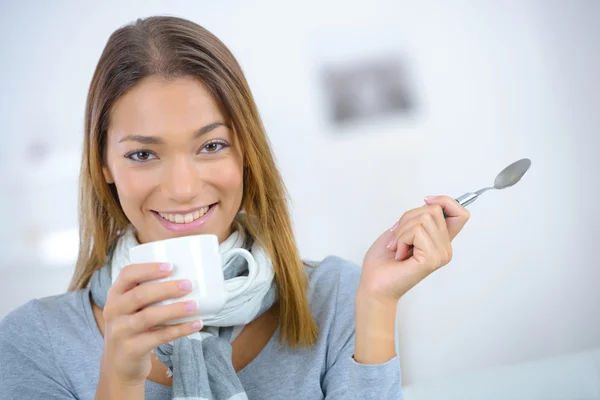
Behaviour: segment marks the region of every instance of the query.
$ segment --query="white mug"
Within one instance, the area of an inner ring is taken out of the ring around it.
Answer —
[[[253,256],[247,250],[240,248],[231,249],[221,254],[217,235],[206,234],[174,238],[142,244],[132,247],[129,252],[131,262],[134,264],[154,262],[165,262],[173,265],[173,272],[167,277],[159,280],[149,281],[145,283],[184,279],[189,279],[192,284],[192,291],[186,295],[179,298],[162,301],[152,305],[166,305],[183,301],[195,300],[198,306],[197,311],[194,315],[169,321],[164,324],[171,325],[201,319],[213,318],[220,312],[228,301],[242,294],[252,285],[257,275],[257,266]],[[231,258],[238,255],[243,256],[248,263],[248,276],[233,278],[237,280],[245,279],[245,282],[234,289],[228,289],[224,282],[223,265]]]

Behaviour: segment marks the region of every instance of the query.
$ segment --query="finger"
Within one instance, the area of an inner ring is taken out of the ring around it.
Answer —
[[[387,246],[390,251],[395,252],[399,245],[399,238],[404,235],[404,233],[413,229],[416,225],[420,224],[420,218],[414,218],[405,222],[401,227],[397,228],[391,236]]]
[[[422,226],[433,244],[442,264],[447,264],[450,260],[452,256],[452,251],[448,231],[442,215],[435,217],[428,213],[423,213],[420,218]],[[436,218],[441,218],[443,223],[441,227],[437,224]],[[442,209],[438,207],[440,214]]]
[[[428,196],[424,199],[426,204],[431,205],[438,205],[442,207],[447,218],[465,218],[469,213],[467,209],[459,204],[454,198],[447,196]]]
[[[469,211],[458,203],[455,199],[447,196],[427,196],[425,199],[426,204],[431,205],[437,205],[441,207],[446,216],[446,221],[451,241],[460,232],[470,217]]]
[[[388,243],[392,245],[389,246],[390,253],[394,254],[394,259],[398,261],[407,259],[411,257],[413,253],[413,245],[407,245],[399,239],[407,232],[412,231],[416,226],[421,224],[421,217],[416,217],[405,223],[396,233],[396,237]]]
[[[431,267],[437,264],[439,256],[437,254],[435,246],[425,229],[422,225],[417,225],[412,230],[407,232],[398,240],[404,244],[404,245],[413,247],[413,255],[407,260],[405,262],[412,260],[417,262],[422,267],[426,267],[426,271],[430,271]]]
[[[397,226],[394,231],[396,238],[400,237],[405,231],[414,228],[415,225],[421,223],[421,219],[424,214],[431,214],[431,215],[439,229],[447,229],[445,220],[443,216],[443,212],[441,207],[437,205],[427,205],[411,211],[412,218]],[[387,247],[392,251],[396,251],[396,243],[393,243],[391,237]]]
[[[395,222],[393,226],[382,233],[376,240],[365,255],[365,258],[367,258],[381,260],[389,260],[393,259],[393,252],[390,252],[387,247],[392,239],[395,241],[396,239],[393,229],[397,227],[398,221]]]
[[[414,250],[412,246],[407,244],[403,241],[402,240],[398,240],[396,246],[394,257],[395,260],[398,261],[406,260],[412,256]],[[408,231],[406,232],[411,232],[412,230],[412,229]]]
[[[400,229],[409,221],[420,215],[422,213],[426,211],[427,207],[427,205],[426,205],[408,211],[403,214],[399,220],[396,225],[393,226],[391,230],[393,231],[397,231]]]
[[[403,288],[399,291],[401,295],[425,278],[433,271],[433,268],[428,266],[428,260],[431,258],[427,255],[433,251],[434,245],[429,241],[425,230],[421,225],[417,225],[412,229],[404,233],[400,240],[402,246],[411,247],[414,252],[410,257],[404,260],[397,260],[395,264],[389,271],[390,279],[394,280],[402,284]]]
[[[164,324],[170,321],[192,316],[198,311],[198,303],[194,300],[183,302],[177,302],[173,304],[149,307],[128,317],[128,322],[133,334],[143,333],[151,329]]]
[[[140,283],[166,277],[170,275],[172,270],[172,265],[165,263],[146,263],[144,264],[132,264],[125,267],[120,271],[118,276],[109,290],[114,294],[121,295],[137,286]]]
[[[139,285],[122,295],[122,299],[118,303],[118,315],[124,315],[131,314],[148,306],[161,301],[179,298],[191,292],[192,288],[191,282],[186,279],[181,280],[173,280],[162,282],[155,282]]]
[[[203,325],[202,321],[195,321],[191,322],[166,326],[140,335],[136,338],[136,342],[147,351],[151,351],[152,349],[196,332],[202,329]]]
[[[393,224],[391,228],[380,236],[376,241],[374,245],[377,248],[381,248],[384,250],[378,256],[387,259],[392,259],[390,255],[397,251],[398,247],[398,239],[406,230],[411,229],[418,223],[418,217],[424,213],[429,212],[435,216],[439,215],[440,216],[435,218],[441,228],[446,226],[446,221],[443,217],[443,212],[440,205],[426,205],[410,210],[403,214],[401,218]],[[400,260],[410,257],[411,253],[410,247],[400,246],[404,250],[398,254]],[[388,251],[381,246],[385,245]]]
[[[440,205],[434,204],[432,205],[427,205],[429,214],[433,217],[433,219],[438,229],[447,231],[447,224],[446,217],[444,213],[443,209]]]

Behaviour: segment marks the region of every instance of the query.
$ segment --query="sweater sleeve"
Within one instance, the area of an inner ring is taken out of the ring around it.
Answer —
[[[0,365],[0,399],[45,399],[54,400],[77,399],[67,387],[59,369],[56,364],[52,344],[41,315],[36,305],[36,300],[32,300],[11,312],[0,321],[0,354],[2,358]]]
[[[327,370],[322,382],[323,392],[327,400],[355,399],[394,400],[402,399],[401,388],[401,373],[399,360],[396,356],[384,363],[371,365],[357,363],[353,358],[355,338],[355,321],[354,300],[360,276],[360,267],[352,264],[346,264],[347,268],[341,268],[337,292],[335,318],[330,334],[327,358]]]

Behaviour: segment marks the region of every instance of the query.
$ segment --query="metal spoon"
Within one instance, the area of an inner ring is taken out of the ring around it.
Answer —
[[[458,203],[465,207],[477,200],[480,195],[491,189],[504,189],[515,185],[525,174],[531,166],[531,159],[525,158],[511,164],[501,171],[496,177],[493,186],[484,188],[474,192],[468,192],[455,199]]]

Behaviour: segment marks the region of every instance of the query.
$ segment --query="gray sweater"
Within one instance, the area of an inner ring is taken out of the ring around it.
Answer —
[[[278,330],[255,359],[238,373],[249,399],[301,399],[305,400],[328,399],[401,399],[400,363],[397,357],[378,365],[360,365],[353,360],[355,330],[354,299],[360,276],[360,267],[336,257],[328,257],[316,267],[306,267],[310,283],[308,298],[311,311],[320,328],[319,339],[314,347],[296,350],[281,345],[277,338]],[[0,323],[0,399],[94,399],[103,347],[103,339],[93,316],[88,288],[79,291],[33,300],[11,312]],[[145,398],[155,400],[171,400],[171,388],[148,380],[145,389]]]

